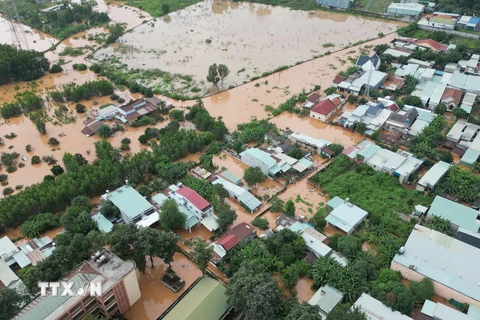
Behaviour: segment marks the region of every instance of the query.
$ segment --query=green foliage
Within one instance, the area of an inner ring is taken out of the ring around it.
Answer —
[[[7,119],[19,116],[23,113],[22,112],[21,108],[18,104],[14,103],[6,103],[1,107],[0,108],[0,114],[2,118]]]
[[[304,260],[299,260],[289,265],[284,268],[281,273],[281,277],[282,283],[286,288],[290,288],[294,287],[297,283],[299,278],[305,275],[310,272],[311,266]]]
[[[364,134],[366,130],[366,124],[362,122],[359,122],[355,124],[355,131],[356,131],[361,134]]]
[[[75,110],[76,108],[77,113],[84,113],[86,111],[86,107],[82,104],[76,104]]]
[[[210,116],[208,112],[200,106],[195,106],[190,109],[190,111],[185,115],[185,119],[193,122],[198,130],[204,132],[211,132],[216,140],[220,141],[224,139],[224,135],[228,133],[228,130],[225,125],[221,118],[216,119]]]
[[[184,177],[187,173],[188,168],[185,162],[178,162],[174,163],[170,162],[166,163],[159,162],[155,167],[155,169],[160,177],[168,182],[172,184],[175,183]]]
[[[347,101],[348,99],[348,103],[353,104],[357,102],[358,101],[358,97],[355,95],[351,94],[350,96],[349,94]]]
[[[338,74],[346,78],[358,71],[360,69],[359,67],[355,65],[356,66],[351,66],[345,71],[338,72],[340,73]]]
[[[52,137],[50,139],[49,137],[48,144],[50,146],[58,146],[60,143],[56,138]]]
[[[321,315],[320,314],[320,308],[316,305],[311,305],[305,301],[302,301],[302,304],[298,303],[293,307],[285,318],[285,320],[321,320],[323,319]],[[344,319],[348,319],[346,318],[341,318]]]
[[[202,274],[204,274],[206,269],[207,269],[210,258],[211,259],[213,252],[213,247],[207,246],[207,243],[203,240],[197,240],[194,245],[193,252],[192,251],[193,262],[197,264],[199,268],[202,272]]]
[[[252,186],[263,181],[267,178],[263,173],[260,167],[250,167],[246,169],[245,169],[243,178],[247,183],[250,186]]]
[[[397,90],[396,91],[396,95],[400,96],[401,95],[410,95],[415,89],[419,82],[419,80],[414,77],[410,75],[406,75],[404,84],[401,89]]]
[[[80,234],[87,235],[91,231],[98,231],[97,223],[91,218],[88,207],[81,207],[71,206],[67,214],[63,215],[61,221],[64,228],[68,233],[75,234]]]
[[[423,107],[423,105],[422,101],[419,97],[410,95],[409,95],[402,98],[402,101],[407,105],[418,107]]]
[[[157,1],[147,0],[143,0],[137,1],[129,0],[124,4],[135,7],[147,12],[151,15],[155,17],[165,15],[171,12],[177,11],[191,5],[200,2],[197,0],[187,0],[177,1],[167,0],[163,0],[161,6]]]
[[[119,218],[121,214],[119,209],[110,201],[104,201],[101,206],[100,211],[105,217],[110,218]]]
[[[0,290],[0,319],[11,319],[20,311],[22,306],[29,301],[28,297],[21,294],[13,288],[6,287]]]
[[[296,159],[301,159],[303,156],[302,151],[298,148],[296,148],[294,149],[288,153],[288,157],[289,156]]]
[[[268,250],[271,254],[275,255],[277,259],[281,261],[287,266],[292,264],[299,260],[304,258],[305,254],[305,242],[303,238],[298,234],[287,229],[285,229],[276,233],[272,236],[266,240],[266,245]]]
[[[476,175],[469,171],[461,169],[457,166],[453,166],[442,179],[435,189],[435,193],[446,193],[451,195],[459,199],[459,201],[464,202],[471,204],[477,199],[480,191],[480,176]]]
[[[216,63],[213,63],[215,64],[209,66],[207,77],[206,76],[207,81],[211,83],[215,86],[217,86],[217,85],[220,80],[219,72],[218,71],[218,67]]]
[[[53,64],[49,70],[50,73],[58,73],[63,71],[63,68],[58,64]]]
[[[339,144],[338,144],[332,143],[334,144],[329,145],[329,148],[333,151],[338,155],[342,153],[344,149],[343,145]]]
[[[290,199],[286,201],[283,209],[284,213],[290,216],[294,216],[296,208],[295,207],[295,203]]]
[[[413,309],[414,303],[413,297],[411,292],[402,283],[398,281],[394,281],[382,282],[378,280],[372,283],[371,296],[381,301],[385,305],[390,307],[394,310],[397,310],[406,315],[410,315]]]
[[[435,108],[435,113],[442,115],[447,111],[447,106],[443,103],[439,103]]]
[[[326,95],[330,95],[336,92],[336,88],[332,87],[327,87],[329,88],[325,89],[325,91],[324,91]]]
[[[431,299],[434,294],[435,295],[433,281],[426,277],[419,282],[414,282],[416,281],[411,282],[409,288],[412,293],[415,305],[419,306],[423,304],[427,299]]]
[[[11,82],[24,81],[29,81],[37,79],[44,75],[44,74],[49,68],[49,61],[44,57],[44,53],[32,50],[19,50],[9,45],[0,44],[0,84]]]
[[[420,155],[426,156],[433,159],[437,159],[438,153],[436,147],[442,144],[445,139],[445,137],[442,132],[446,125],[445,119],[441,116],[437,116],[419,135],[413,137],[410,141],[409,146],[409,150],[415,154]]]
[[[42,214],[38,214],[27,219],[22,225],[22,233],[24,236],[32,238],[37,237],[45,232],[58,226],[60,222],[60,219],[51,213],[44,213]]]
[[[218,217],[215,219],[219,227],[218,231],[222,233],[226,231],[228,227],[229,226],[235,221],[237,217],[237,213],[229,207],[225,205],[222,205],[217,209],[218,213]]]
[[[284,201],[281,199],[276,196],[278,195],[275,195],[271,198],[270,203],[271,206],[269,210],[272,212],[279,212],[283,210],[284,205]]]
[[[112,128],[108,125],[107,124],[103,124],[99,126],[95,131],[100,137],[105,138],[109,138],[111,135],[112,137],[113,132]]]
[[[41,162],[41,160],[39,156],[36,155],[32,156],[31,161],[32,166],[33,165],[42,163]]]
[[[326,319],[327,320],[368,320],[367,316],[360,308],[356,306],[352,307],[350,305],[346,304],[339,304],[329,313]]]
[[[82,85],[70,84],[65,86],[63,93],[64,98],[68,101],[72,101],[77,102],[81,100],[87,100],[94,96],[98,96],[99,97],[111,95],[114,91],[113,85],[107,80],[101,79],[102,80],[90,81],[86,82]]]
[[[262,230],[265,230],[269,228],[269,224],[268,220],[267,220],[263,218],[257,217],[251,222],[253,226],[257,227]]]
[[[433,216],[429,222],[428,223],[430,228],[443,233],[448,234],[449,230],[450,232],[451,226],[450,221],[447,219],[442,218],[438,216]]]
[[[465,119],[470,115],[463,109],[461,108],[455,108],[452,112],[455,117]]]
[[[167,199],[162,205],[160,209],[160,223],[164,229],[169,230],[177,228],[184,228],[186,221],[186,217],[179,209],[177,204],[175,200]]]
[[[105,42],[107,45],[113,43],[117,41],[120,36],[124,33],[125,33],[126,28],[124,24],[118,23],[114,23],[116,24],[109,25],[108,29],[110,34],[108,36]]]
[[[143,116],[131,122],[133,123],[129,124],[133,127],[137,127],[151,125],[155,125],[157,121],[156,119],[150,116],[146,115]]]
[[[359,238],[354,236],[348,236],[348,235],[339,239],[338,242],[337,246],[339,251],[341,252],[350,259],[352,259],[356,257],[358,253],[362,250],[362,246],[361,242]]]
[[[179,122],[184,121],[185,119],[184,113],[183,110],[174,109],[176,110],[172,110],[169,115],[170,118],[175,120]]]

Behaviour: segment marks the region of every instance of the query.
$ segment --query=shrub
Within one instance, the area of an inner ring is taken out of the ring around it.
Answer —
[[[263,218],[257,217],[252,221],[252,225],[259,228],[259,229],[264,230],[268,229],[269,225],[269,221]]]
[[[81,63],[79,64],[73,64],[73,69],[79,71],[87,70],[87,66],[85,64]]]
[[[76,104],[75,110],[76,108],[77,113],[84,113],[86,111],[86,107],[82,104]]]
[[[58,146],[60,143],[56,138],[52,137],[50,139],[49,137],[48,144],[50,146]]]
[[[42,163],[41,162],[41,160],[39,156],[36,155],[32,156],[31,161],[32,166],[33,165]]]
[[[114,93],[114,95],[113,93],[110,97],[111,100],[115,101],[119,99],[119,96],[118,95]]]
[[[172,110],[169,115],[170,118],[177,121],[184,121],[185,119],[184,112],[181,110]]]
[[[63,71],[63,68],[58,64],[53,64],[50,69],[49,72],[52,73],[58,73]]]
[[[12,194],[14,191],[14,189],[10,187],[6,187],[8,188],[3,189],[3,195],[6,196]]]

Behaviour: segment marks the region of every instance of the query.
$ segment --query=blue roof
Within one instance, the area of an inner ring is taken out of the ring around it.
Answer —
[[[236,176],[232,173],[228,171],[223,171],[221,174],[223,177],[229,180],[235,184],[239,183],[241,180],[242,179]]]
[[[480,225],[476,223],[476,219],[478,214],[478,211],[455,202],[449,200],[437,195],[434,200],[429,210],[429,214],[440,217],[444,219],[448,219],[451,223],[463,228],[464,228],[473,232],[478,232]]]
[[[470,148],[469,148],[462,157],[461,159],[461,163],[466,165],[471,166],[477,161],[480,156],[480,151]]]
[[[472,17],[467,24],[468,25],[472,24],[472,25],[476,26],[479,22],[480,24],[480,17]]]
[[[366,159],[368,159],[370,158],[378,152],[378,151],[382,148],[374,144],[372,144],[370,145],[359,153],[357,154],[361,156],[362,156]]]
[[[334,197],[334,198],[329,201],[328,201],[327,205],[332,208],[334,209],[343,203],[344,203],[344,200],[341,198],[337,196]]]
[[[374,116],[376,116],[381,110],[381,108],[377,106],[369,106],[369,107],[366,113],[369,115]]]
[[[113,225],[103,214],[99,213],[93,216],[92,215],[92,220],[93,220],[97,223],[98,229],[102,232],[107,233],[111,231],[113,227]]]
[[[132,219],[143,213],[153,206],[139,193],[135,189],[130,186],[123,186],[108,194],[108,200],[112,201],[128,218]]]

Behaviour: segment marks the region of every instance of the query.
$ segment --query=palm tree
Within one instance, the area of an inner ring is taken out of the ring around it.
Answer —
[[[429,223],[431,225],[432,229],[439,231],[443,233],[447,233],[450,229],[450,222],[448,219],[444,219],[438,216],[433,216]]]

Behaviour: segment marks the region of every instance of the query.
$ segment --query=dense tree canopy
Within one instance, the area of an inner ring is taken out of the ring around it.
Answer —
[[[252,186],[265,180],[267,178],[266,177],[263,173],[260,167],[250,167],[246,169],[245,169],[243,177],[249,186]]]
[[[162,205],[160,209],[160,223],[162,227],[168,230],[179,228],[184,228],[186,221],[186,216],[179,209],[177,204],[175,200],[167,199]]]
[[[0,44],[0,84],[19,81],[29,81],[37,79],[44,75],[49,68],[49,61],[44,57],[44,53],[32,50],[19,50],[9,45]]]
[[[18,293],[16,289],[8,288],[10,287],[6,287],[0,290],[0,319],[10,319],[14,317],[20,310],[24,303],[28,301],[27,297],[22,295]]]

